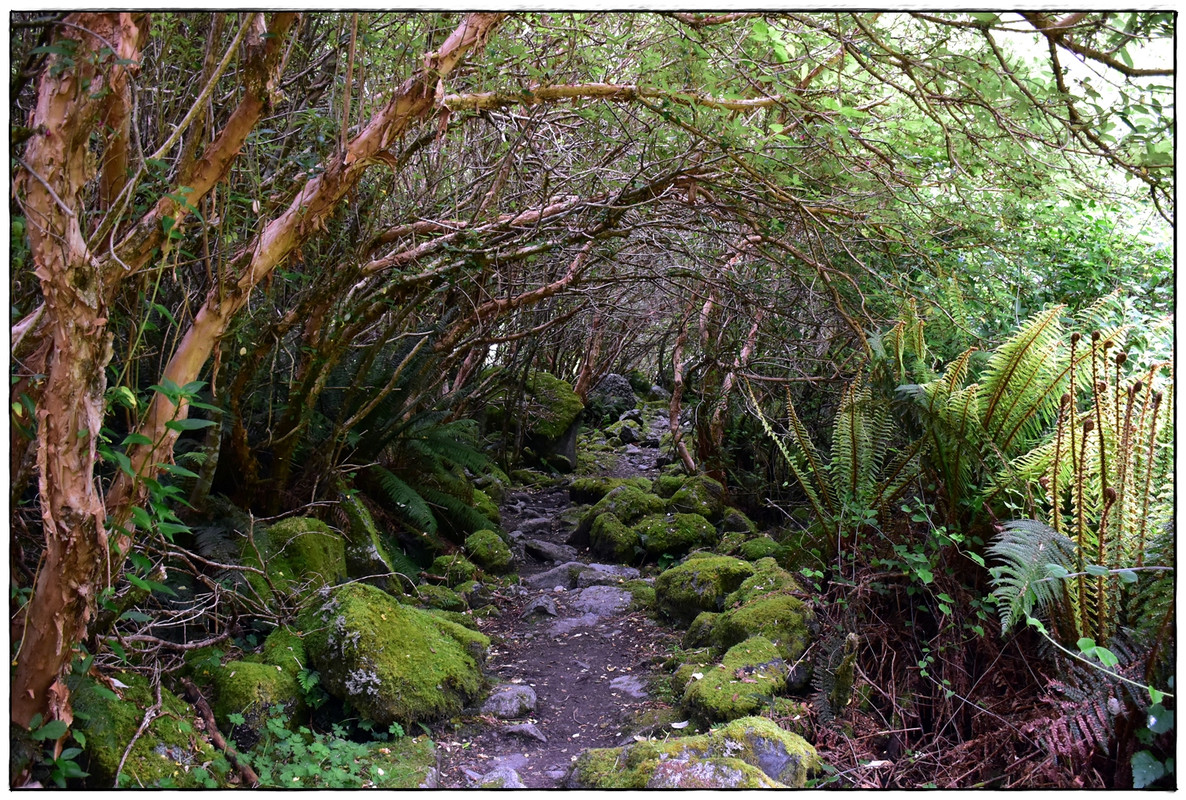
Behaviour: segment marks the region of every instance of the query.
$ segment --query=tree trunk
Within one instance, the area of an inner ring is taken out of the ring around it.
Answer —
[[[94,478],[98,436],[103,423],[107,364],[112,354],[104,287],[80,226],[80,199],[95,170],[89,151],[89,136],[101,120],[120,130],[122,125],[110,112],[127,105],[105,102],[104,95],[122,96],[127,91],[128,63],[136,61],[147,26],[141,14],[71,14],[58,37],[79,41],[72,60],[53,55],[41,77],[37,102],[28,126],[38,130],[25,149],[25,166],[15,178],[26,216],[35,269],[45,300],[45,325],[51,346],[45,388],[38,409],[37,457],[45,552],[29,607],[12,685],[12,720],[26,726],[34,715],[70,721],[69,692],[59,678],[68,670],[74,646],[82,639],[94,606],[97,577],[108,556],[103,505]]]

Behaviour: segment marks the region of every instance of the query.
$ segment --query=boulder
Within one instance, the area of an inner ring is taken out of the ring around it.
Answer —
[[[688,479],[670,498],[669,506],[673,511],[700,515],[713,522],[721,519],[725,506],[726,493],[723,485],[714,479],[704,475],[697,475]]]
[[[745,717],[701,735],[674,738],[666,741],[639,741],[619,748],[589,749],[579,755],[564,783],[567,788],[609,789],[614,788],[638,789],[675,787],[698,788],[805,788],[809,772],[820,769],[820,761],[814,748],[800,736],[780,728],[771,720],[759,717]]]
[[[641,541],[638,533],[627,526],[613,513],[604,513],[596,517],[589,536],[590,548],[599,555],[621,562],[629,562],[637,560],[640,550]]]
[[[542,371],[535,371],[530,374],[525,382],[522,406],[511,409],[510,430],[517,430],[522,423],[525,444],[535,453],[537,458],[548,466],[564,471],[575,469],[577,463],[576,445],[580,416],[585,406],[568,383]],[[505,392],[492,397],[487,407],[487,428],[493,430],[500,430],[506,418]],[[512,471],[510,477],[521,482]]]
[[[523,539],[522,544],[525,553],[541,561],[564,562],[573,561],[577,556],[577,550],[571,546],[538,539]]]
[[[161,711],[138,736],[145,710],[155,704],[154,691],[148,680],[140,675],[128,673],[111,676],[119,683],[114,691],[88,677],[71,679],[74,718],[73,729],[85,737],[86,747],[78,762],[90,773],[88,787],[114,787],[116,772],[128,746],[135,740],[120,775],[120,787],[154,787],[169,785],[178,788],[229,788],[230,767],[223,754],[194,732],[188,721],[194,716],[192,708],[166,688],[160,689]]]
[[[537,699],[535,691],[529,686],[520,684],[503,684],[493,690],[482,706],[482,713],[491,715],[501,719],[512,719],[526,716],[535,710]]]
[[[646,515],[661,512],[666,506],[662,499],[633,485],[623,485],[611,490],[604,497],[582,514],[577,526],[567,543],[579,547],[588,546],[590,533],[597,518],[602,514],[613,513],[621,523],[629,525]]]
[[[665,499],[669,499],[687,482],[687,477],[682,475],[662,475],[654,480],[654,493],[660,497]]]
[[[588,564],[586,569],[579,573],[576,580],[576,588],[583,588],[596,585],[620,585],[630,581],[637,581],[640,576],[639,570],[628,566],[596,564]]]
[[[690,680],[683,693],[683,705],[697,718],[710,722],[727,721],[759,712],[771,696],[784,692],[787,688],[788,663],[780,656],[779,650],[773,643],[761,636],[755,636],[736,645],[727,651],[719,664],[703,673],[701,678]]]
[[[569,485],[569,497],[573,503],[596,503],[612,490],[624,485],[631,485],[635,486],[644,492],[650,492],[652,487],[652,481],[644,477],[620,478],[612,478],[597,476],[587,476],[574,479]]]
[[[255,533],[253,548],[244,536],[241,558],[243,564],[266,570],[272,587],[287,593],[302,596],[321,588],[341,581],[347,574],[345,543],[343,537],[333,531],[322,521],[307,517],[292,517]],[[257,594],[264,599],[272,597],[272,589],[262,577],[254,573],[247,573],[247,579]]]
[[[437,616],[399,603],[394,598],[367,584],[353,583],[323,590],[309,602],[299,619],[309,660],[320,671],[322,685],[331,694],[350,703],[362,717],[382,725],[430,720],[457,713],[480,694],[485,686],[481,668],[490,641],[481,634]]]
[[[473,563],[486,571],[499,574],[509,571],[513,562],[511,550],[499,535],[492,530],[481,530],[472,534],[465,539],[465,549]]]
[[[420,605],[429,608],[452,612],[462,612],[468,608],[465,598],[457,592],[444,586],[425,583],[415,587],[416,602]]]
[[[594,422],[606,419],[616,419],[625,411],[636,407],[638,402],[629,380],[625,376],[610,373],[602,378],[589,393],[590,411]]]
[[[766,558],[780,559],[786,555],[788,548],[776,542],[770,537],[765,535],[743,542],[738,549],[739,554],[748,561],[756,561]]]
[[[714,527],[700,514],[673,513],[675,514],[652,514],[642,518],[630,529],[639,536],[641,546],[649,558],[656,559],[664,555],[678,557],[683,555],[693,548],[711,546],[717,540],[717,533]]]
[[[448,555],[443,555],[436,558],[427,570],[431,574],[444,577],[448,586],[452,587],[468,581],[474,580],[478,573],[478,567],[459,553]]]
[[[671,618],[685,623],[690,621],[703,611],[720,611],[723,607],[725,597],[739,587],[744,580],[754,574],[753,566],[744,561],[726,556],[715,556],[706,558],[691,559],[660,574],[654,583],[658,608]]]
[[[599,617],[608,617],[626,610],[630,607],[632,597],[628,590],[614,586],[600,585],[595,585],[580,590],[570,602],[573,607],[580,611],[593,614]]]

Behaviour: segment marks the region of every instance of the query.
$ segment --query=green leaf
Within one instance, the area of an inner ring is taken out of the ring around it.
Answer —
[[[179,477],[192,478],[198,478],[199,476],[190,470],[175,464],[165,464],[161,466],[162,471]]]
[[[177,419],[166,422],[166,427],[172,430],[179,431],[188,431],[202,429],[217,424],[211,420],[191,418],[185,418],[183,419]]]
[[[53,720],[31,733],[34,740],[57,740],[67,732],[68,724],[61,720]]]
[[[1108,649],[1104,647],[1098,646],[1094,648],[1093,654],[1104,666],[1109,668],[1118,666],[1120,659]]]
[[[1078,638],[1077,645],[1082,653],[1089,654],[1095,649],[1096,644],[1093,638],[1087,637]]]
[[[1121,569],[1117,573],[1123,583],[1132,584],[1138,582],[1138,575],[1134,570],[1126,569]]]
[[[136,575],[128,574],[126,576],[128,581],[134,586],[146,592],[151,592],[151,585],[145,580]]]
[[[153,521],[147,512],[141,507],[136,506],[131,509],[132,518],[136,526],[146,531],[152,529],[153,525]]]
[[[232,713],[227,715],[228,721],[235,725],[240,725],[244,724],[245,720],[244,716],[239,713]]]
[[[1061,565],[1053,563],[1047,563],[1046,568],[1047,572],[1050,577],[1059,578],[1065,578],[1070,574],[1068,570]]]
[[[1153,733],[1158,734],[1166,733],[1174,728],[1174,711],[1165,709],[1160,703],[1148,708],[1148,727]]]
[[[1144,789],[1165,775],[1165,768],[1163,763],[1157,759],[1147,750],[1143,750],[1134,754],[1131,763],[1132,769],[1133,785],[1134,789]]]
[[[121,446],[126,447],[130,445],[152,446],[152,440],[140,433],[132,432],[134,433],[129,433],[121,443]]]
[[[1102,577],[1109,574],[1109,570],[1105,567],[1098,565],[1086,565],[1084,570],[1089,576]]]

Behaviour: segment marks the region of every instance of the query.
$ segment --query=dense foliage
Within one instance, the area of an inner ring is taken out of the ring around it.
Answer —
[[[292,621],[299,599],[230,543],[262,519],[302,512],[325,518],[355,548],[372,546],[404,581],[497,520],[497,488],[519,464],[547,465],[604,374],[635,372],[669,399],[672,459],[721,482],[736,502],[797,544],[794,567],[813,580],[830,621],[861,636],[866,660],[907,651],[918,669],[865,673],[889,700],[877,706],[886,729],[910,729],[916,752],[976,756],[1006,699],[1023,698],[1014,729],[1026,766],[975,777],[1014,786],[1147,785],[1171,771],[1172,731],[1140,721],[1148,708],[1172,708],[1173,302],[1173,14],[1165,12],[989,13],[371,13],[19,12],[11,18],[11,496],[14,722],[51,747],[60,783],[79,777],[61,764],[71,712],[72,669],[177,666],[187,640],[242,637],[227,620]],[[1051,715],[1066,721],[1070,695],[1082,706],[1111,708],[1104,723],[1063,726],[1037,745],[1033,733]],[[1025,683],[1001,697],[971,696],[1000,658]],[[872,633],[901,604],[910,608],[913,630]],[[551,411],[563,430],[538,432]]]

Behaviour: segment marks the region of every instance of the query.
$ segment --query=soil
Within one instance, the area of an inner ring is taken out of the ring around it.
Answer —
[[[491,683],[529,685],[536,693],[536,710],[524,718],[503,721],[485,713],[441,724],[433,733],[438,753],[438,787],[463,788],[477,785],[482,777],[502,767],[513,769],[526,788],[553,788],[562,786],[573,761],[584,749],[621,746],[641,732],[640,713],[666,706],[647,688],[681,632],[665,627],[640,611],[621,611],[601,617],[591,625],[580,620],[582,609],[576,607],[577,591],[557,588],[523,589],[520,594],[504,593],[496,598],[497,613],[479,621],[479,628],[492,639],[487,670]],[[502,508],[504,529],[513,531],[535,519],[528,536],[564,545],[572,526],[560,521],[561,514],[572,506],[564,486],[508,493]],[[603,474],[611,477],[656,476],[659,448],[634,445],[619,448],[617,462]],[[523,581],[558,565],[527,557],[517,568]],[[557,616],[523,612],[543,595],[555,602]],[[596,564],[598,560],[585,550],[574,560]],[[655,418],[650,424],[654,431],[662,422]],[[542,528],[540,518],[549,520]]]

